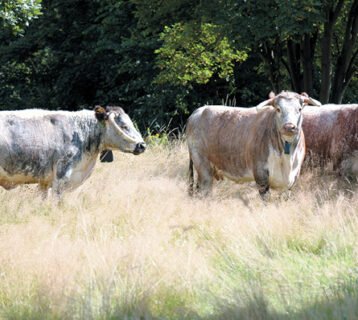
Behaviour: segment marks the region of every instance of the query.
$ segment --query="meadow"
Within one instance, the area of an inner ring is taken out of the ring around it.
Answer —
[[[358,319],[358,203],[357,186],[330,175],[321,176],[314,172],[305,172],[289,196],[273,192],[268,203],[261,202],[255,187],[249,184],[238,185],[226,180],[215,184],[213,196],[205,199],[189,197],[187,193],[188,154],[185,144],[180,142],[153,144],[144,154],[137,156],[116,152],[114,163],[97,163],[94,173],[79,189],[67,194],[58,206],[50,199],[43,201],[33,186],[24,186],[10,191],[0,190],[0,319],[198,319],[202,320],[227,319]]]

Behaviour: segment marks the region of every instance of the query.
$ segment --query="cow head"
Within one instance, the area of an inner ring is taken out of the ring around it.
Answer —
[[[100,106],[95,106],[95,115],[98,120],[105,125],[106,131],[105,129],[104,146],[109,149],[118,149],[124,152],[128,152],[137,155],[145,151],[146,146],[141,135],[135,128],[131,120],[128,115],[124,112],[122,108],[118,107],[108,107],[104,108]]]
[[[284,91],[277,95],[272,92],[270,94],[269,99],[259,104],[256,108],[259,112],[269,106],[275,109],[275,119],[277,128],[283,137],[285,141],[292,142],[297,136],[300,132],[302,124],[302,110],[305,105],[321,106],[321,103],[311,98],[305,93],[299,94],[292,92]]]

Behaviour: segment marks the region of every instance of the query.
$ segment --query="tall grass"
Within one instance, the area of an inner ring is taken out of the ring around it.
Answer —
[[[66,194],[59,207],[50,200],[42,201],[35,188],[22,187],[9,191],[0,190],[0,318],[9,319],[290,319],[358,319],[358,198],[355,186],[338,180],[334,177],[318,177],[308,172],[301,179],[289,198],[273,192],[271,201],[266,204],[261,201],[255,188],[249,185],[239,185],[226,181],[215,184],[214,195],[207,199],[191,198],[187,195],[186,177],[188,164],[187,150],[184,144],[178,142],[164,145],[156,144],[140,157],[116,152],[113,164],[97,164],[93,175],[76,191]]]

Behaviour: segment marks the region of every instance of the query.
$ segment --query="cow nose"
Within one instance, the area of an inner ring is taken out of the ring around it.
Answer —
[[[141,143],[137,143],[136,148],[135,146],[134,154],[139,154],[144,152],[146,148],[146,144],[143,142],[139,142]]]
[[[296,126],[294,124],[290,123],[286,123],[283,127],[285,131],[290,132],[292,132],[296,130]]]

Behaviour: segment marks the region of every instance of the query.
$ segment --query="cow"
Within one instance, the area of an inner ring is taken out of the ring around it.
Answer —
[[[100,152],[105,149],[116,149],[137,155],[145,151],[146,146],[139,132],[135,129],[131,120],[122,108],[110,106],[105,108],[97,105],[94,110],[83,110],[74,112],[64,111],[50,111],[38,109],[32,109],[17,111],[0,111],[0,186],[8,190],[23,184],[38,184],[45,197],[50,188],[59,199],[64,191],[73,189],[79,186],[91,175]]]
[[[302,109],[307,104],[319,106],[319,102],[309,97],[305,94],[284,91],[277,95],[271,94],[269,99],[261,103],[257,107],[247,108],[220,106],[204,106],[194,111],[187,121],[186,133],[189,152],[189,194],[194,194],[194,167],[197,173],[197,188],[204,196],[212,191],[213,178],[221,179],[225,176],[231,180],[238,182],[255,181],[260,195],[263,199],[267,199],[269,188],[284,189],[291,189],[298,177],[305,153],[305,143],[302,128]]]
[[[303,129],[306,139],[306,148],[307,152],[304,167],[318,167],[324,170],[328,168],[328,164],[331,164],[333,171],[341,175],[349,178],[358,176],[358,104],[327,104],[319,108],[306,107],[304,111]]]

